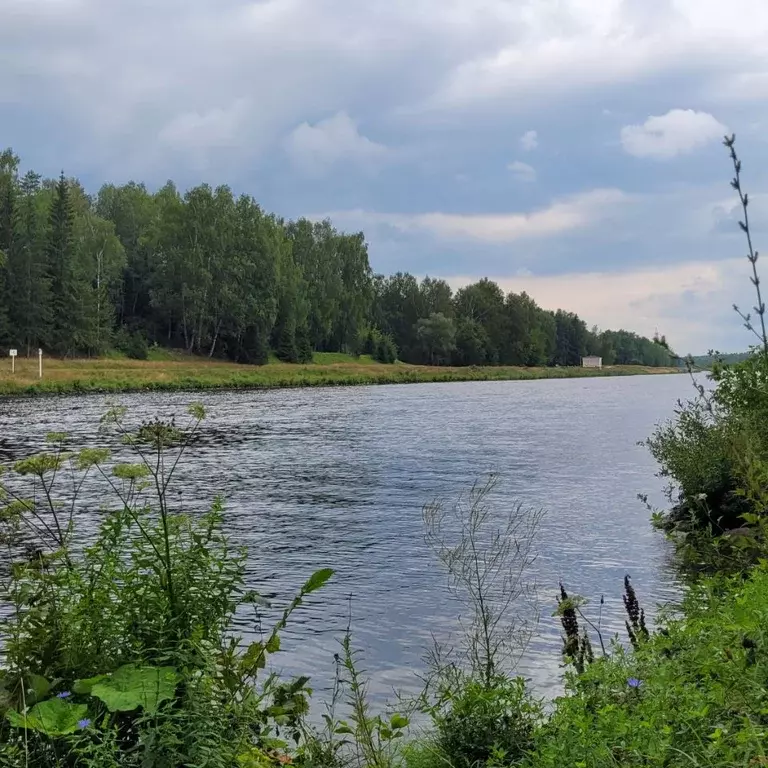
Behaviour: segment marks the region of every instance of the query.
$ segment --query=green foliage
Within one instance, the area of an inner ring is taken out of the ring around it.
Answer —
[[[310,339],[309,330],[306,324],[302,324],[297,331],[296,336],[296,346],[297,362],[305,364],[313,362],[313,350]]]
[[[30,355],[39,347],[58,355],[104,355],[115,349],[134,359],[146,359],[146,344],[158,344],[195,354],[260,365],[267,363],[271,344],[281,361],[309,363],[313,350],[357,354],[366,328],[378,328],[384,340],[366,352],[382,361],[466,365],[578,365],[580,350],[597,347],[596,336],[575,316],[544,311],[525,293],[505,296],[497,284],[485,278],[454,293],[444,280],[401,273],[388,277],[372,276],[364,234],[338,232],[329,221],[311,222],[303,218],[289,223],[267,213],[249,196],[235,197],[228,186],[197,185],[182,194],[171,181],[153,194],[143,184],[104,185],[92,199],[74,179],[43,180],[34,172],[18,177],[19,158],[9,149],[0,154],[0,292],[0,346],[19,345]],[[668,351],[646,339],[619,332],[627,342],[616,352],[605,351],[606,362],[667,365]]]
[[[381,333],[379,330],[374,328],[368,331],[363,347],[364,353],[369,355],[376,361],[387,364],[393,364],[398,358],[398,352],[393,340],[389,335]]]
[[[5,540],[13,544],[24,541],[32,554],[14,563],[6,592],[13,609],[4,615],[0,629],[4,643],[3,671],[0,680],[0,706],[5,717],[0,729],[0,764],[33,766],[64,765],[80,768],[98,766],[233,766],[263,754],[269,765],[291,750],[300,755],[309,732],[303,723],[309,692],[307,678],[284,682],[262,674],[268,656],[280,651],[280,633],[306,596],[323,587],[334,573],[326,568],[311,575],[264,642],[245,647],[231,631],[234,613],[254,604],[255,596],[244,589],[244,551],[232,549],[221,531],[222,509],[217,500],[208,514],[194,519],[172,510],[168,490],[176,465],[200,426],[205,409],[193,403],[188,425],[153,420],[127,428],[124,409],[113,409],[103,420],[139,458],[138,464],[112,464],[108,451],[92,448],[73,453],[64,452],[65,435],[50,436],[56,450],[16,462],[12,480],[0,485],[0,523]],[[102,522],[86,547],[78,546],[81,509],[76,493],[63,504],[55,497],[58,487],[78,489],[89,471],[104,482]],[[25,480],[43,488],[43,501],[24,499],[17,488]],[[147,503],[148,479],[156,492],[154,503]]]
[[[735,174],[730,186],[737,192],[743,213],[740,228],[746,236],[752,284],[756,293],[757,327],[750,316],[734,306],[745,326],[760,341],[749,358],[732,365],[719,360],[713,364],[711,379],[715,386],[711,392],[694,379],[699,398],[679,407],[674,420],[657,428],[648,445],[661,467],[661,475],[671,479],[670,498],[677,492],[677,502],[667,514],[657,514],[656,521],[675,534],[679,549],[689,564],[739,569],[751,558],[758,558],[765,552],[768,530],[768,434],[765,429],[768,412],[768,339],[760,279],[757,268],[758,254],[754,249],[748,218],[748,196],[743,190],[741,180],[742,167],[735,150],[735,137],[725,137]],[[694,361],[688,360],[690,371]]]
[[[46,700],[34,705],[26,714],[20,714],[13,710],[6,711],[6,717],[10,724],[15,728],[35,731],[48,737],[58,737],[71,734],[78,730],[79,724],[85,720],[89,708],[84,704],[72,704],[60,698],[55,698]]]
[[[328,741],[332,744],[332,737],[342,736],[338,749],[333,755],[340,756],[342,747],[350,748],[360,765],[364,765],[368,768],[389,768],[395,764],[398,741],[402,739],[410,719],[398,713],[392,713],[389,717],[371,713],[367,695],[368,683],[359,667],[357,660],[359,654],[353,651],[349,627],[342,642],[343,653],[340,660],[341,674],[338,680],[338,693],[347,692],[348,720],[334,721],[329,715],[325,718],[332,736]]]
[[[463,318],[459,320],[456,332],[456,344],[455,361],[460,365],[483,365],[486,359],[487,336],[481,324],[471,319]]]
[[[489,684],[473,678],[464,678],[432,714],[435,728],[434,745],[438,759],[433,760],[435,765],[443,764],[458,768],[475,768],[479,766],[516,766],[532,747],[534,730],[541,715],[540,707],[530,699],[523,679],[500,676],[491,680]]]
[[[534,751],[526,764],[536,768],[579,766],[586,768],[649,766],[670,767],[704,766],[733,767],[768,763],[765,722],[768,700],[764,683],[768,662],[764,617],[768,608],[768,571],[761,565],[745,581],[744,577],[702,579],[692,586],[677,616],[663,621],[660,630],[630,653],[615,645],[611,656],[597,660],[580,675],[572,673],[568,676],[568,694],[557,700],[552,717],[536,731]]]
[[[738,495],[739,477],[737,458],[733,450],[737,436],[737,426],[725,411],[713,409],[700,400],[685,404],[677,410],[675,419],[659,426],[646,444],[661,468],[660,475],[673,481],[668,493],[671,500],[675,502],[666,524],[681,527],[705,528],[713,525],[718,530],[739,527],[741,515],[748,511],[748,504]]]
[[[456,347],[456,330],[452,320],[441,313],[432,313],[429,317],[418,319],[416,326],[416,337],[421,345],[422,359],[432,365],[446,364],[450,362],[452,354]]]
[[[694,355],[689,358],[695,368],[709,370],[717,365],[738,363],[743,362],[751,357],[752,352],[732,353],[721,354],[713,351],[706,355]]]
[[[141,708],[148,714],[155,714],[161,702],[174,698],[179,678],[177,671],[172,667],[151,667],[128,664],[118,668],[114,673],[103,676],[96,683],[92,677],[89,682],[90,694],[102,701],[110,712],[128,712]],[[77,681],[73,687],[77,690]]]
[[[147,360],[149,356],[149,347],[145,336],[139,331],[130,331],[125,328],[121,328],[115,336],[114,344],[117,349],[122,352],[130,359],[143,360]]]

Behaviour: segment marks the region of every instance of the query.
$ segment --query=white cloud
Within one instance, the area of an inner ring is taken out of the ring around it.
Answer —
[[[286,151],[294,164],[302,170],[312,174],[318,174],[328,170],[337,163],[345,162],[371,169],[388,155],[388,148],[360,134],[356,123],[343,111],[331,117],[320,121],[314,125],[305,122],[295,128],[285,140],[284,145]]]
[[[768,31],[768,5],[761,0],[733,0],[726,5],[696,0],[563,0],[550,2],[508,4],[506,14],[499,11],[497,3],[492,4],[498,15],[496,25],[507,39],[499,45],[489,45],[476,56],[457,63],[429,102],[429,108],[440,110],[486,106],[497,115],[502,111],[519,111],[522,102],[528,106],[545,104],[554,96],[568,99],[597,87],[647,79],[661,73],[696,73],[711,85],[725,73],[743,71],[768,72],[768,52],[763,44]]]
[[[537,148],[538,144],[538,135],[536,130],[529,130],[521,136],[519,141],[521,148],[525,151],[531,151]]]
[[[187,112],[176,116],[160,130],[159,137],[162,142],[175,147],[183,146],[192,149],[205,149],[214,147],[231,145],[239,141],[250,107],[249,102],[245,99],[238,99],[226,108],[217,107],[201,112]]]
[[[674,109],[661,116],[651,116],[641,125],[630,125],[622,128],[621,135],[622,146],[626,152],[637,157],[650,157],[660,159],[667,159],[682,154],[689,153],[723,137],[729,130],[709,113],[691,110]]]
[[[711,347],[733,352],[747,347],[753,342],[748,333],[739,334],[739,320],[731,308],[734,298],[750,293],[743,259],[729,259],[721,261],[692,261],[679,264],[617,273],[605,272],[578,273],[544,276],[518,274],[511,277],[493,277],[505,291],[525,291],[547,310],[560,308],[578,313],[586,322],[607,329],[625,328],[650,337],[657,330],[665,335],[680,354],[704,352]],[[477,276],[455,276],[444,278],[455,288],[475,281]]]
[[[608,188],[593,190],[556,201],[546,208],[526,213],[517,212],[493,214],[458,214],[435,212],[417,214],[383,213],[359,210],[341,211],[311,216],[316,219],[328,217],[347,226],[370,226],[381,225],[390,226],[403,232],[423,232],[448,240],[472,240],[490,243],[507,243],[524,239],[547,238],[567,232],[595,226],[613,213],[617,207],[627,201],[628,197],[621,190]]]
[[[519,181],[528,182],[534,182],[537,178],[537,171],[530,165],[520,161],[514,161],[508,165],[508,169]]]

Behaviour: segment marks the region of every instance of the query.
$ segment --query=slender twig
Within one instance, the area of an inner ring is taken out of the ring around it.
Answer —
[[[591,621],[586,617],[579,607],[575,607],[581,617],[596,633],[598,637],[601,647],[604,656],[608,655],[607,654],[602,634],[599,628]]]
[[[754,308],[760,318],[761,328],[760,334],[752,326],[750,315],[742,313],[735,304],[734,308],[743,319],[747,328],[755,333],[761,341],[766,358],[768,358],[768,335],[765,322],[765,305],[762,299],[760,286],[761,282],[756,266],[760,254],[754,249],[751,234],[748,213],[749,197],[742,189],[741,182],[741,170],[742,166],[735,149],[735,133],[730,136],[726,136],[723,143],[729,150],[735,173],[731,185],[738,193],[743,212],[744,220],[738,222],[747,239],[748,249],[747,257],[752,267],[753,274],[750,279],[755,288],[757,296],[757,304]]]

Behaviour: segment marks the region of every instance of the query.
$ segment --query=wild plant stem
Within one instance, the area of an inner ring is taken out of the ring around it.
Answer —
[[[746,236],[748,247],[748,259],[752,266],[753,275],[751,279],[757,293],[757,305],[755,309],[760,318],[761,328],[761,334],[758,334],[762,340],[764,352],[768,360],[768,335],[765,322],[765,306],[761,297],[760,279],[756,266],[759,254],[754,250],[751,235],[748,213],[748,196],[743,191],[741,185],[741,162],[738,158],[735,148],[735,134],[730,137],[726,137],[724,141],[725,146],[730,150],[730,156],[734,166],[735,176],[731,184],[738,193],[744,216],[744,221],[739,223]],[[748,327],[752,324],[747,319]]]

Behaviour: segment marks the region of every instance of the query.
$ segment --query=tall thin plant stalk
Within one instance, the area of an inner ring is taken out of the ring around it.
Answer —
[[[765,318],[766,308],[762,296],[760,277],[756,266],[759,258],[759,252],[754,249],[748,214],[749,196],[742,188],[741,175],[742,165],[735,148],[736,136],[733,134],[725,137],[723,143],[728,148],[734,169],[734,177],[731,182],[731,186],[738,194],[743,213],[743,221],[739,220],[739,226],[746,236],[748,249],[747,257],[752,269],[752,275],[750,279],[756,291],[757,303],[752,310],[758,315],[760,322],[760,328],[759,332],[753,325],[750,313],[745,313],[735,303],[733,307],[744,322],[745,327],[759,339],[767,361],[768,359],[768,336]]]

